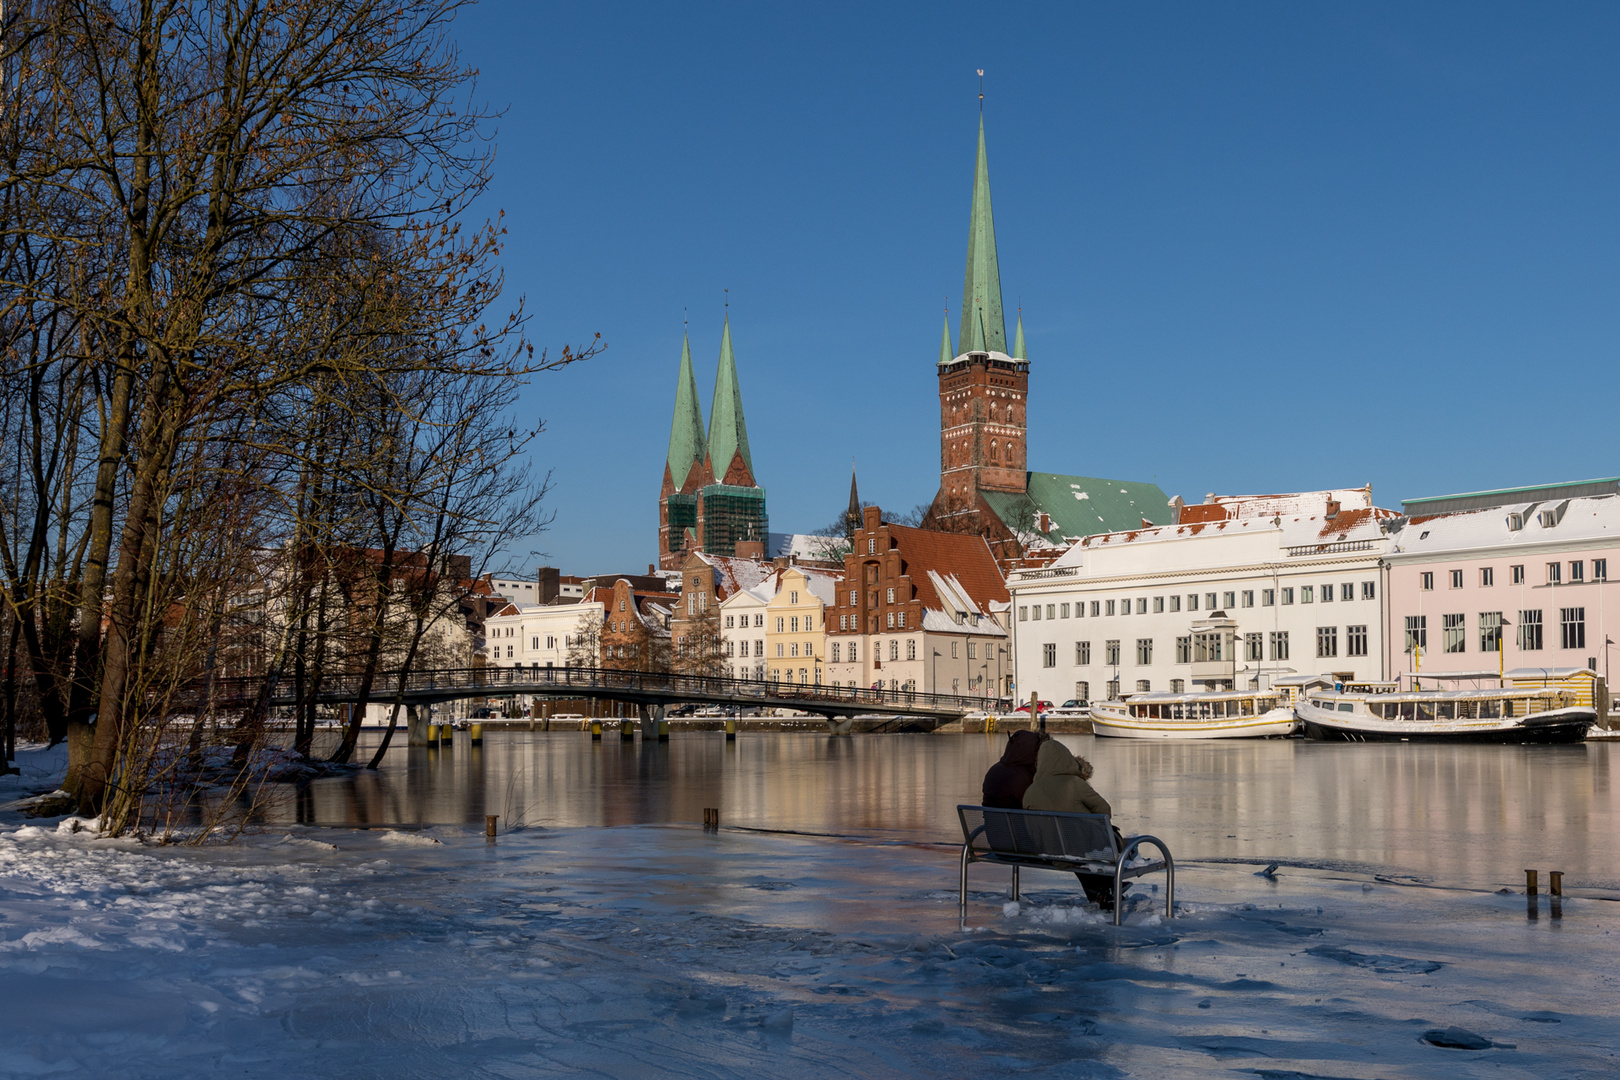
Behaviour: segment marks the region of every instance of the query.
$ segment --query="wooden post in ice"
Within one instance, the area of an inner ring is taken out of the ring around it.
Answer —
[[[497,827],[498,815],[485,815],[485,833],[486,837],[493,838],[497,835]]]
[[[728,717],[725,722],[725,736],[727,741],[735,741],[737,732],[737,722],[735,717]]]
[[[1557,897],[1563,896],[1561,880],[1563,875],[1561,871],[1551,871],[1549,874],[1549,887],[1550,895]]]
[[[469,726],[469,739],[470,745],[481,746],[483,742],[483,724],[474,723]]]
[[[1526,895],[1532,897],[1538,895],[1538,871],[1533,869],[1525,869],[1526,881]]]
[[[634,722],[628,718],[624,718],[620,720],[620,737],[621,741],[634,741]]]
[[[602,724],[600,719],[592,719],[590,723],[591,740],[597,742],[601,741],[602,735]]]

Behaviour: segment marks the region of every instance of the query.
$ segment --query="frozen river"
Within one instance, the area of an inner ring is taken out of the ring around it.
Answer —
[[[1573,880],[1620,890],[1620,786],[1614,772],[1617,747],[1602,743],[1544,747],[1333,744],[1277,740],[1157,743],[1062,735],[1062,741],[1097,765],[1093,784],[1110,800],[1122,830],[1163,836],[1181,859],[1256,861],[1358,869],[1468,887],[1523,885],[1522,869],[1562,870]],[[499,814],[504,823],[561,827],[702,822],[704,807],[719,807],[726,826],[960,844],[954,806],[978,801],[980,779],[1004,744],[1004,736],[745,734],[729,745],[720,733],[675,734],[668,743],[622,743],[612,733],[596,744],[584,733],[503,731],[472,748],[463,732],[453,751],[395,749],[381,772],[315,782],[294,796],[284,792],[271,812],[276,821],[312,824],[482,825],[485,814]]]
[[[400,750],[384,771],[281,792],[268,824],[229,847],[187,849],[96,837],[81,821],[33,822],[0,808],[0,1077],[489,1078],[939,1078],[1353,1080],[1613,1077],[1620,1074],[1620,921],[1612,747],[1452,748],[1285,743],[1156,745],[1074,738],[1127,829],[1163,835],[1178,855],[1177,917],[1164,921],[1151,883],[1139,884],[1123,928],[1085,905],[1070,875],[1027,871],[1023,903],[1007,903],[1005,870],[974,867],[967,918],[957,916],[954,804],[971,798],[1000,740],[986,737],[759,735],[677,735],[665,746],[515,731],[450,753]],[[61,757],[29,751],[23,778],[0,778],[0,802],[50,784]],[[1521,870],[1564,870],[1571,897],[1526,903]],[[486,843],[483,814],[522,826]],[[718,834],[697,826],[710,805],[724,815]]]

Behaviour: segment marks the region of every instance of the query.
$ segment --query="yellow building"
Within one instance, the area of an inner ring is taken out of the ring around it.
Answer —
[[[806,685],[821,685],[826,659],[825,607],[833,601],[835,590],[843,575],[791,565],[782,570],[775,595],[765,607],[766,667],[770,681]]]

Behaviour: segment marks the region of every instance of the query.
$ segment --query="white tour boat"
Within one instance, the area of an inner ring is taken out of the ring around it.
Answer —
[[[1549,688],[1522,688],[1445,691],[1415,691],[1373,694],[1314,689],[1301,696],[1295,708],[1307,738],[1322,740],[1365,741],[1413,741],[1516,743],[1569,743],[1582,741],[1597,718],[1594,707],[1577,705],[1574,692]]]
[[[1299,725],[1286,693],[1278,690],[1171,693],[1137,693],[1125,699],[1094,703],[1090,709],[1095,735],[1144,739],[1204,739],[1286,737],[1295,734]]]

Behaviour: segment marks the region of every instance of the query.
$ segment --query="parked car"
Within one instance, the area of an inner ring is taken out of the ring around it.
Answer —
[[[1050,701],[1042,700],[1038,702],[1040,712],[1045,712],[1050,710],[1054,707]],[[1019,705],[1015,711],[1019,712],[1028,713],[1031,707],[1027,701]]]
[[[1089,707],[1089,702],[1082,699],[1068,699],[1062,704],[1061,708],[1068,709],[1085,709]]]

